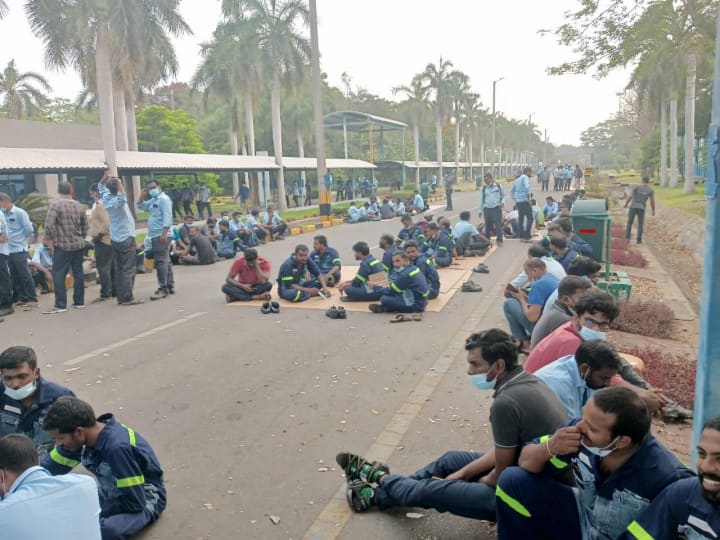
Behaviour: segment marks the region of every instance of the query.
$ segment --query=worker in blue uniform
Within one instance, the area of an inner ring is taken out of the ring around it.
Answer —
[[[123,540],[137,533],[159,518],[166,506],[166,490],[164,485],[162,468],[152,448],[145,439],[129,427],[117,421],[112,414],[105,414],[97,418],[90,405],[74,397],[61,397],[49,408],[42,424],[57,446],[41,464],[54,474],[65,474],[80,464],[96,477],[101,507],[100,526],[103,540]],[[74,460],[66,456],[66,451],[73,453],[80,452],[80,460]]]
[[[424,276],[429,288],[429,292],[428,299],[432,299],[437,298],[440,290],[440,278],[436,267],[432,259],[420,253],[419,247],[414,240],[409,240],[404,243],[403,248],[409,259],[409,262],[420,270]]]
[[[425,249],[426,241],[425,236],[420,226],[414,223],[410,214],[406,214],[401,217],[401,222],[403,227],[399,232],[395,240],[397,244],[401,245],[408,240],[415,240],[423,250]]]
[[[392,260],[392,256],[397,252],[402,250],[395,244],[395,240],[390,234],[384,234],[380,237],[379,246],[383,251],[382,264],[384,271],[388,273],[390,279],[393,277],[394,271]]]
[[[697,477],[681,479],[665,488],[639,517],[629,525],[621,540],[674,540],[679,538],[707,540],[720,538],[720,416],[709,420],[704,424],[697,450]]]
[[[326,236],[322,235],[314,236],[313,246],[313,250],[310,254],[309,259],[317,265],[324,276],[328,286],[332,287],[341,281],[341,270],[342,266],[340,256],[336,249],[329,247]]]
[[[428,242],[430,255],[434,261],[436,266],[442,268],[449,267],[452,263],[454,245],[447,232],[441,230],[437,223],[428,223],[426,230],[426,238]]]
[[[379,304],[370,304],[369,309],[374,313],[392,312],[407,313],[419,313],[425,310],[430,292],[428,285],[422,272],[409,262],[408,256],[403,250],[393,254],[393,264],[396,274],[390,281],[390,287],[385,288],[377,286],[374,289],[382,294]]]
[[[0,386],[0,436],[16,433],[25,435],[31,439],[36,447],[41,460],[52,450],[54,443],[50,436],[43,430],[42,420],[50,407],[60,396],[75,396],[71,390],[55,383],[48,381],[41,376],[35,352],[32,348],[23,346],[13,346],[4,350],[0,355],[0,375],[2,379]]]
[[[299,243],[295,248],[294,253],[280,266],[278,278],[278,293],[281,298],[294,302],[301,302],[313,297],[319,296],[321,292],[327,297],[331,296],[324,276],[320,269],[309,257],[309,247]]]
[[[341,282],[338,286],[339,290],[345,295],[340,300],[347,301],[377,301],[381,299],[382,294],[374,290],[372,286],[369,282],[369,277],[373,274],[385,272],[382,263],[370,254],[370,250],[367,243],[362,241],[354,244],[352,248],[355,256],[355,259],[361,261],[358,271],[351,281]]]

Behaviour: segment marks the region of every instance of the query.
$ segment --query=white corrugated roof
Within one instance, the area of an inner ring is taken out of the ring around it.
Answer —
[[[373,169],[377,167],[373,164],[366,161],[355,159],[331,158],[327,158],[326,163],[327,169]],[[311,170],[317,168],[317,159],[314,157],[298,158],[300,157],[282,157],[283,168],[290,170]]]

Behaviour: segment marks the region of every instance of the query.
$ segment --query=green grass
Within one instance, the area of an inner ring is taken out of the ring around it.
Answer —
[[[704,218],[706,213],[706,206],[707,202],[704,194],[704,190],[703,186],[696,186],[693,192],[685,195],[683,186],[681,185],[675,188],[654,186],[655,196],[657,201],[665,206],[679,209]]]

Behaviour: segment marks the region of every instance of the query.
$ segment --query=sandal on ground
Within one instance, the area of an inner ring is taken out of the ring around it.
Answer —
[[[411,317],[403,314],[397,314],[395,318],[390,320],[391,323],[409,322],[413,320]]]
[[[416,322],[421,322],[423,318],[423,317],[422,313],[417,313],[412,315],[412,320]]]

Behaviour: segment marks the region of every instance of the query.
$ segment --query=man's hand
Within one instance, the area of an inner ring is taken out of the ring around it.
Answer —
[[[332,296],[332,293],[330,289],[326,287],[323,288],[323,294],[324,292],[325,296],[330,297]]]
[[[308,288],[300,289],[304,292],[314,297],[319,295],[319,289],[314,287],[312,287]]]
[[[561,428],[548,440],[547,447],[553,456],[572,454],[579,451],[581,444],[581,434],[579,430],[576,426],[571,426],[567,427]]]
[[[0,234],[0,243],[4,243],[8,242],[8,237],[6,235],[2,234]]]
[[[644,400],[649,410],[653,414],[659,413],[663,407],[671,402],[669,398],[663,394],[661,389],[654,388],[649,390],[645,390],[640,393],[640,397]]]
[[[239,287],[246,292],[250,293],[252,290],[252,289],[251,285],[242,283],[241,284],[240,282]]]
[[[460,480],[464,481],[466,480],[465,475],[464,468],[463,468],[445,477],[444,480],[451,481],[456,481]]]

